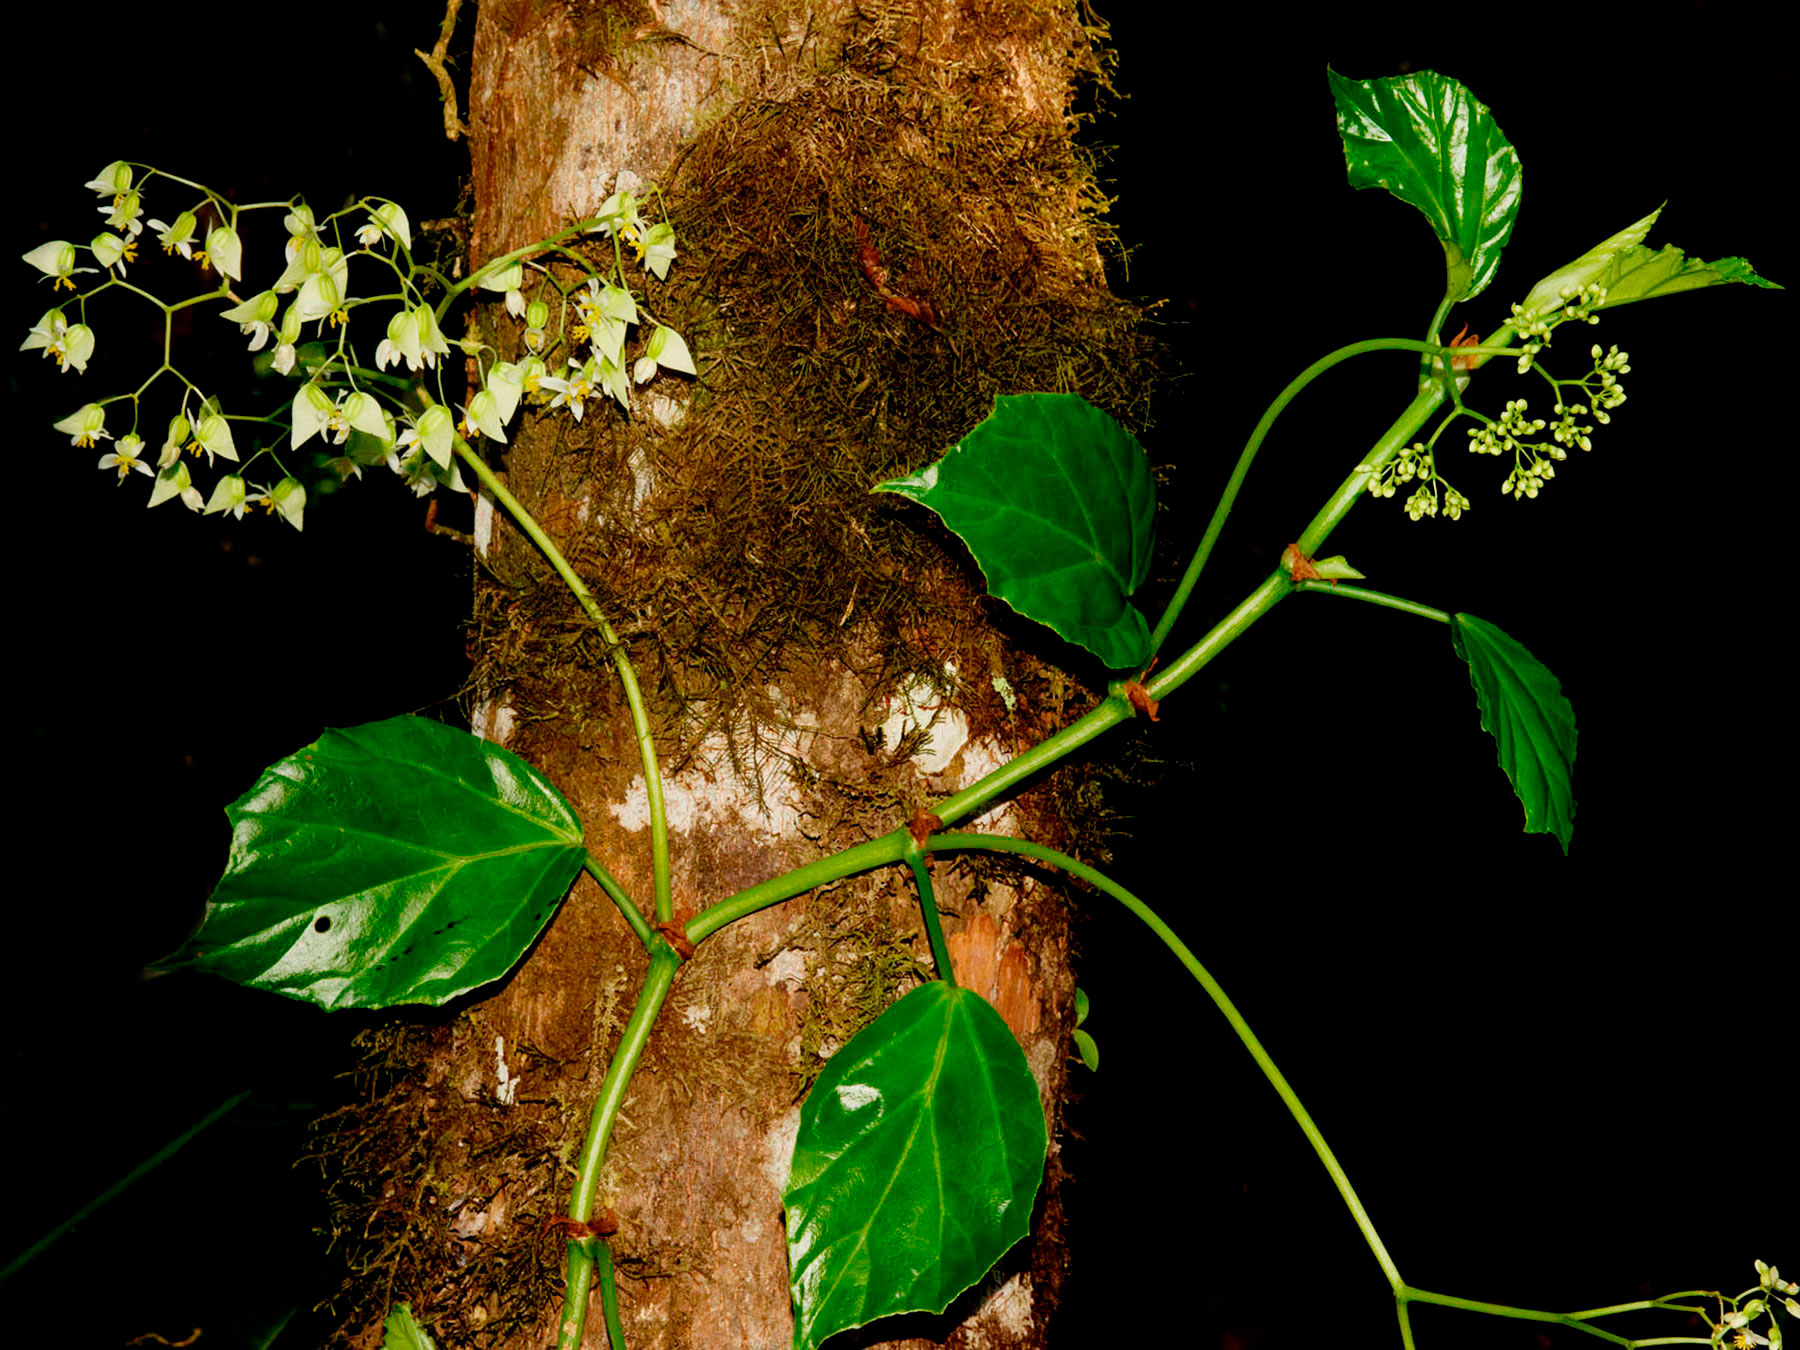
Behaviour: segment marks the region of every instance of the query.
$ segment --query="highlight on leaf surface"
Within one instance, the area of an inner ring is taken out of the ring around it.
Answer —
[[[1423,212],[1446,254],[1448,297],[1460,301],[1475,297],[1491,282],[1516,219],[1523,189],[1520,158],[1485,105],[1456,80],[1425,70],[1387,79],[1352,81],[1327,69],[1352,188],[1382,187]]]
[[[838,1332],[907,1310],[941,1311],[1027,1233],[1046,1158],[1047,1134],[1039,1092],[1021,1048],[994,1007],[971,990],[937,980],[909,992],[835,1054],[803,1103],[785,1199],[796,1350],[810,1350]]]
[[[1567,853],[1572,835],[1575,806],[1572,785],[1577,736],[1573,710],[1556,677],[1528,649],[1493,624],[1460,612],[1451,624],[1456,655],[1468,664],[1478,703],[1481,724],[1495,739],[1500,764],[1525,810],[1527,832],[1553,833]]]
[[[476,736],[423,718],[407,716],[324,733],[317,742],[267,768],[255,786],[226,810],[234,831],[230,858],[197,933],[165,964],[207,972],[331,1009],[442,1002],[506,975],[548,922],[586,857],[580,821],[558,791],[521,758]]]
[[[1104,412],[1074,394],[999,395],[993,413],[934,464],[907,478],[881,483],[874,490],[902,495],[933,510],[969,547],[993,595],[1098,657],[1111,670],[1140,667],[1150,656],[1149,624],[1129,599],[1149,576],[1154,541],[1155,485],[1143,450],[1134,437]]]

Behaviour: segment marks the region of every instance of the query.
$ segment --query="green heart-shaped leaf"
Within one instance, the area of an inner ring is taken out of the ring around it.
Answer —
[[[516,755],[474,736],[423,718],[407,716],[325,733],[317,742],[268,768],[253,788],[226,810],[234,831],[230,859],[200,928],[169,965],[205,971],[332,1009],[442,1002],[507,974],[547,923],[586,857],[580,822],[558,791]]]
[[[1150,656],[1149,626],[1129,598],[1149,576],[1154,540],[1155,486],[1141,445],[1112,418],[1076,394],[1029,394],[997,397],[994,412],[940,460],[911,477],[879,484],[874,491],[901,494],[930,508],[968,545],[993,595],[1089,651],[1114,670],[1140,667]]]
[[[975,992],[938,981],[911,991],[837,1052],[804,1101],[785,1195],[791,1284],[796,1313],[795,1348],[809,1350],[836,1333],[905,1310],[941,1311],[1027,1233],[1046,1154],[1047,1136],[1038,1090],[1019,1045],[996,1010]]]
[[[1522,188],[1520,158],[1487,109],[1461,83],[1428,70],[1388,79],[1353,81],[1327,70],[1352,188],[1382,187],[1419,209],[1430,223],[1446,253],[1448,297],[1465,301],[1480,293],[1492,279],[1518,213]]]
[[[1482,725],[1496,740],[1500,765],[1525,809],[1526,831],[1555,833],[1566,855],[1572,834],[1575,806],[1572,785],[1577,736],[1573,710],[1556,677],[1523,646],[1493,624],[1459,612],[1452,627],[1456,654],[1469,665]]]

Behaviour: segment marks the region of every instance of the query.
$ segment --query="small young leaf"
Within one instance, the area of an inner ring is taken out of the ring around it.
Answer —
[[[1642,243],[1661,212],[1661,208],[1626,228],[1536,284],[1520,307],[1535,319],[1553,313],[1568,302],[1562,291],[1578,292],[1594,282],[1606,289],[1606,298],[1594,309],[1602,309],[1682,291],[1739,282],[1773,290],[1784,288],[1756,274],[1745,259],[1733,257],[1709,263],[1697,258],[1685,258],[1682,250],[1671,245],[1655,251]]]
[[[1577,736],[1573,711],[1555,676],[1522,645],[1494,625],[1470,615],[1458,613],[1452,628],[1455,653],[1469,665],[1482,725],[1497,742],[1499,763],[1525,809],[1526,831],[1555,833],[1567,854],[1572,833],[1575,808],[1572,785]]]
[[[941,1311],[1026,1233],[1046,1158],[1047,1136],[1038,1090],[1022,1051],[995,1008],[973,991],[938,981],[911,991],[836,1053],[803,1103],[785,1198],[796,1350],[810,1350],[832,1335],[894,1313],[915,1310]]]
[[[470,734],[416,716],[326,732],[317,742],[268,768],[253,788],[226,810],[234,830],[230,859],[199,930],[166,965],[195,969],[331,1008],[440,1003],[505,975],[546,925],[585,858],[580,822],[558,791],[521,759]]]
[[[1097,1072],[1099,1057],[1097,1045],[1092,1036],[1084,1030],[1076,1029],[1073,1033],[1073,1038],[1082,1062],[1090,1071]]]
[[[1486,108],[1461,83],[1428,70],[1388,79],[1353,81],[1327,70],[1352,188],[1383,187],[1424,213],[1445,250],[1448,275],[1447,292],[1452,300],[1468,300],[1481,292],[1492,280],[1519,210],[1523,171],[1516,151]]]
[[[1075,1024],[1078,1028],[1084,1023],[1089,1014],[1090,1006],[1089,997],[1083,989],[1077,987],[1074,994],[1075,1012]]]
[[[417,1325],[411,1313],[409,1303],[400,1303],[393,1308],[385,1322],[382,1350],[435,1350],[434,1343],[427,1333]]]
[[[903,495],[930,508],[969,546],[993,596],[1091,652],[1112,670],[1140,667],[1150,656],[1149,625],[1129,598],[1148,577],[1154,540],[1154,483],[1141,445],[1107,414],[1073,394],[999,395],[993,413],[939,461],[908,478],[882,483],[873,490]]]

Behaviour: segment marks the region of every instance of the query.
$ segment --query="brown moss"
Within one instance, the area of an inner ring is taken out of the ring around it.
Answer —
[[[869,490],[936,458],[987,415],[1000,392],[1079,391],[1134,428],[1146,425],[1154,352],[1138,331],[1140,314],[1106,290],[1101,257],[1111,245],[1091,159],[1066,134],[1074,113],[1022,121],[1013,112],[1022,79],[1061,89],[1061,79],[1014,70],[1006,53],[1030,47],[1033,29],[1067,18],[1037,6],[995,4],[966,19],[982,32],[931,36],[901,7],[866,7],[833,47],[816,39],[765,95],[747,98],[688,145],[661,195],[682,253],[666,284],[633,274],[647,308],[686,335],[702,374],[664,429],[640,398],[635,436],[610,403],[577,425],[560,418],[562,481],[531,507],[590,582],[631,650],[679,768],[684,752],[722,730],[733,743],[760,718],[759,693],[794,653],[848,660],[889,686],[909,674],[988,669],[992,650],[945,651],[943,634],[981,634],[976,615],[1004,609],[982,599],[962,547],[920,512]],[[479,688],[507,696],[523,718],[583,722],[604,651],[548,569],[528,559],[478,603]],[[930,303],[935,326],[892,310],[859,266],[858,220],[865,222],[893,292]],[[1091,31],[1071,26],[1068,70],[1096,81],[1106,73]],[[517,328],[501,315],[492,338],[517,351]],[[996,53],[980,68],[964,55],[975,49]]]

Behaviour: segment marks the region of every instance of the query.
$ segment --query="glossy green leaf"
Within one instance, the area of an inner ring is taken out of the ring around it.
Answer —
[[[992,594],[1097,656],[1110,670],[1137,668],[1150,658],[1149,626],[1129,598],[1149,576],[1154,539],[1155,487],[1142,446],[1107,414],[1071,393],[998,396],[993,413],[938,461],[909,478],[882,483],[874,490],[901,494],[930,508],[969,546]]]
[[[422,718],[407,716],[325,733],[317,742],[268,768],[256,785],[226,811],[234,831],[230,858],[197,933],[169,962],[332,1008],[439,1003],[507,974],[549,920],[585,858],[580,821],[556,789],[516,755],[465,732]]]
[[[977,993],[939,981],[914,989],[837,1052],[803,1103],[785,1200],[797,1350],[810,1350],[835,1333],[905,1310],[941,1311],[1027,1232],[1046,1157],[1047,1135],[1038,1090],[1019,1045],[996,1010]]]
[[[411,1313],[409,1304],[401,1303],[393,1308],[384,1324],[384,1338],[381,1350],[436,1350],[434,1343],[427,1333],[418,1326]]]
[[[1428,70],[1388,79],[1354,81],[1327,70],[1352,188],[1382,187],[1423,212],[1438,237],[1446,255],[1448,296],[1461,301],[1478,295],[1492,280],[1518,213],[1522,188],[1521,160],[1486,107],[1457,81]]]
[[[1520,307],[1532,318],[1541,318],[1561,308],[1573,294],[1595,282],[1606,289],[1606,298],[1596,309],[1605,309],[1636,301],[1722,284],[1741,283],[1772,289],[1784,288],[1756,274],[1745,259],[1733,257],[1709,263],[1697,258],[1688,259],[1678,247],[1649,248],[1642,243],[1664,208],[1660,207],[1537,283]]]
[[[1074,990],[1075,1024],[1078,1028],[1086,1021],[1090,1010],[1090,998],[1082,988],[1078,987]]]
[[[1452,635],[1457,655],[1468,663],[1478,702],[1481,724],[1496,740],[1499,762],[1524,807],[1527,832],[1554,833],[1567,853],[1572,834],[1575,805],[1572,787],[1577,735],[1573,711],[1555,676],[1523,646],[1496,626],[1467,614],[1456,614]]]

